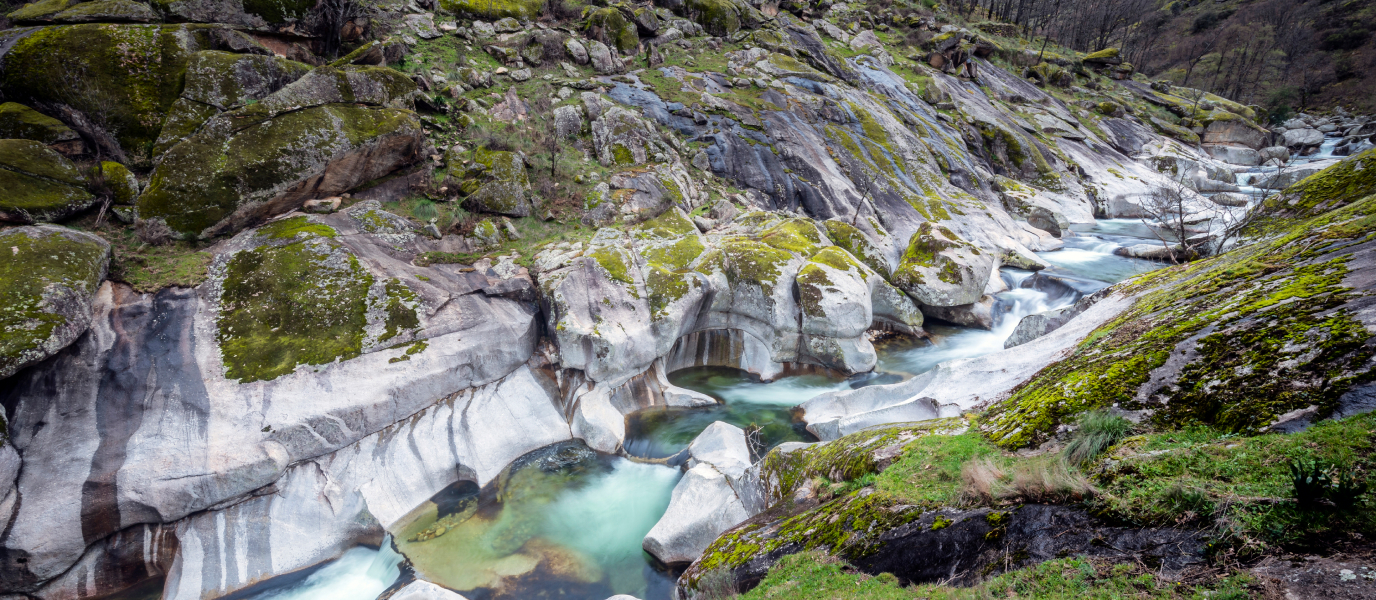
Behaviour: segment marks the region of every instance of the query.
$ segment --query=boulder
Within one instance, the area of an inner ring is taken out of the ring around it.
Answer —
[[[588,45],[588,51],[589,59],[595,70],[598,74],[610,74],[620,71],[623,67],[620,60],[613,56],[607,45],[598,41],[590,41]]]
[[[575,137],[581,134],[584,125],[583,112],[582,108],[576,105],[567,105],[554,108],[554,118],[556,134],[562,138]]]
[[[97,198],[86,190],[87,181],[77,166],[52,149],[38,141],[14,139],[0,139],[0,191],[0,220],[19,223],[50,222],[62,220],[92,206]]]
[[[1081,298],[1070,306],[1025,316],[1018,323],[1014,330],[1004,342],[1005,349],[1021,345],[1046,335],[1062,326],[1076,316],[1082,313],[1107,294],[1101,293],[1095,293]]]
[[[673,153],[672,149],[663,142],[655,126],[632,111],[619,106],[612,106],[591,122],[591,129],[594,149],[599,162],[605,167],[624,167],[645,164],[656,153]]]
[[[1106,48],[1101,50],[1085,55],[1082,60],[1085,64],[1102,66],[1107,65],[1117,65],[1123,62],[1118,48]]]
[[[531,214],[530,187],[524,161],[518,153],[504,151],[495,151],[478,148],[469,153],[449,153],[448,161],[451,176],[455,179],[446,183],[466,195],[464,206],[469,210],[484,213],[492,213],[515,217],[523,217]],[[462,158],[469,161],[467,165],[462,165]]]
[[[85,153],[85,146],[79,135],[67,125],[56,119],[38,112],[27,106],[13,102],[0,103],[0,139],[22,139],[38,141],[69,157]]]
[[[683,4],[686,14],[693,15],[697,24],[701,25],[704,31],[711,36],[724,37],[743,29],[753,29],[763,23],[767,18],[746,0],[684,0]]]
[[[195,239],[233,232],[271,216],[293,210],[310,198],[340,194],[417,161],[425,134],[416,115],[401,105],[415,87],[407,76],[384,67],[348,66],[342,68],[320,67],[259,101],[213,117],[196,133],[169,149],[153,172],[138,202],[139,219],[165,223],[175,237]]]
[[[1234,192],[1220,192],[1208,197],[1211,201],[1222,206],[1237,207],[1241,207],[1248,206],[1252,200],[1248,195]]]
[[[989,330],[993,329],[995,322],[994,309],[997,303],[996,299],[989,295],[982,295],[979,300],[973,303],[948,307],[932,306],[923,306],[922,310],[925,316],[967,327]]]
[[[1279,190],[1284,189],[1312,175],[1321,171],[1332,164],[1332,161],[1317,161],[1280,169],[1273,175],[1258,180],[1254,185],[1259,188],[1271,190]]]
[[[139,184],[136,178],[128,168],[119,163],[108,161],[102,161],[98,167],[99,176],[103,181],[104,186],[110,191],[112,204],[126,206],[134,204],[139,193]]]
[[[172,105],[153,148],[153,156],[160,156],[172,147],[194,133],[213,116],[265,98],[312,71],[309,65],[270,55],[243,54],[217,51],[202,51],[191,55],[185,74],[185,83],[181,95]]]
[[[1282,163],[1289,160],[1290,154],[1289,150],[1284,146],[1274,146],[1265,148],[1259,151],[1260,158],[1264,161],[1272,159],[1279,159]]]
[[[19,33],[1,59],[0,90],[4,98],[33,106],[64,105],[88,119],[92,134],[110,139],[112,148],[102,148],[121,162],[144,164],[151,158],[148,151],[159,135],[164,117],[181,91],[183,73],[193,53],[208,49],[209,36],[194,33],[206,29],[200,25],[101,24],[54,26]],[[130,53],[140,56],[140,60],[125,60]]]
[[[1114,254],[1121,256],[1148,260],[1165,261],[1172,261],[1172,250],[1165,245],[1157,243],[1158,244],[1137,244],[1118,248],[1114,250]]]
[[[0,232],[3,252],[0,252],[0,291],[5,309],[0,316],[4,337],[0,344],[0,379],[7,378],[25,367],[53,355],[74,341],[87,330],[92,318],[92,300],[98,286],[105,276],[110,256],[110,245],[95,235],[54,226],[27,226],[13,228]]]
[[[894,271],[892,281],[895,286],[907,293],[924,306],[947,307],[973,303],[978,301],[995,266],[995,257],[965,241],[945,226],[924,222],[911,237],[898,268]]]
[[[616,48],[624,54],[633,54],[637,52],[640,44],[640,40],[636,23],[629,19],[617,7],[608,7],[594,10],[586,19],[584,29],[588,36],[610,47]]]
[[[1324,134],[1314,129],[1304,128],[1306,129],[1294,129],[1288,130],[1283,134],[1282,139],[1283,144],[1292,151],[1300,151],[1308,148],[1320,146],[1324,139]]]
[[[689,469],[676,486],[664,515],[647,534],[643,543],[644,549],[666,564],[681,564],[693,562],[722,533],[750,516],[740,497],[742,492],[736,488],[750,484],[743,477],[751,463],[751,456],[743,430],[718,420],[701,433],[689,446]]]
[[[565,39],[564,45],[567,52],[576,64],[583,65],[588,64],[590,59],[588,49],[582,42],[575,38],[571,37]]]
[[[1202,148],[1213,158],[1233,165],[1248,166],[1258,166],[1262,161],[1258,152],[1251,148],[1236,145],[1206,144]]]
[[[1269,132],[1244,118],[1230,113],[1221,113],[1216,111],[1215,116],[1226,114],[1230,118],[1217,118],[1209,123],[1201,137],[1202,144],[1233,145],[1258,150],[1265,147],[1270,138]]]

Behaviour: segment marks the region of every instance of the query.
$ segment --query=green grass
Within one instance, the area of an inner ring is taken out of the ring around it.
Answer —
[[[1095,477],[1100,493],[1092,503],[1098,508],[1140,525],[1193,524],[1218,527],[1219,543],[1245,554],[1259,552],[1274,544],[1300,551],[1330,549],[1336,544],[1376,534],[1369,495],[1358,502],[1356,510],[1342,511],[1331,509],[1302,510],[1292,501],[1293,489],[1289,464],[1293,461],[1316,461],[1336,473],[1355,472],[1363,475],[1376,467],[1376,415],[1368,414],[1337,421],[1324,421],[1299,434],[1240,437],[1201,427],[1128,439],[1109,455],[1116,462]]]
[[[1184,585],[1163,580],[1136,564],[1115,564],[1107,561],[1078,558],[1057,559],[997,576],[982,584],[967,589],[927,584],[903,587],[895,577],[886,573],[876,577],[857,572],[847,565],[819,553],[800,553],[783,558],[771,568],[768,575],[757,587],[741,597],[748,600],[780,599],[799,600],[832,600],[838,598],[854,600],[879,600],[908,599],[953,600],[999,598],[1033,598],[1049,600],[1128,599],[1178,599],[1241,600],[1253,597],[1248,574],[1237,572],[1203,585]]]
[[[920,437],[908,445],[903,454],[877,477],[874,484],[877,490],[887,492],[904,503],[943,506],[959,504],[963,486],[961,471],[966,463],[974,460],[1001,456],[999,450],[975,430],[956,436],[943,436],[937,435]]]
[[[150,293],[168,287],[196,287],[206,278],[211,255],[202,249],[209,245],[204,242],[174,241],[162,246],[149,246],[140,241],[132,227],[118,229],[104,228],[92,232],[103,237],[112,244],[112,255],[109,273],[109,279],[125,282],[139,292]]]

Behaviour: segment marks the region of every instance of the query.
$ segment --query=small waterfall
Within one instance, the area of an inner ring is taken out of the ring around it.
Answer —
[[[252,600],[374,600],[398,579],[403,557],[393,549],[391,537],[387,536],[378,550],[362,547],[351,548],[337,559],[316,570],[303,579],[289,584],[274,587],[247,597]]]

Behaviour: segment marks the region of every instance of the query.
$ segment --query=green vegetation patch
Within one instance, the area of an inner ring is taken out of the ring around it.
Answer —
[[[838,246],[886,278],[889,276],[888,264],[882,253],[865,234],[855,227],[842,221],[833,219],[824,222],[828,237]]]
[[[212,255],[203,250],[204,243],[177,241],[158,246],[151,246],[143,243],[132,229],[121,229],[113,231],[102,231],[101,235],[111,242],[113,253],[108,278],[126,283],[139,292],[152,293],[167,287],[194,288],[206,279]]]
[[[1369,150],[1335,164],[1296,183],[1288,188],[1280,195],[1267,200],[1267,208],[1280,218],[1309,217],[1334,209],[1376,193],[1376,149]]]
[[[1337,478],[1343,474],[1366,474],[1376,467],[1376,414],[1367,414],[1347,419],[1321,422],[1300,433],[1242,437],[1213,428],[1194,426],[1171,432],[1126,439],[1111,453],[1105,467],[1094,477],[1100,492],[1094,502],[1095,508],[1143,527],[1196,522],[1224,524],[1214,551],[1222,545],[1252,556],[1275,544],[1297,551],[1321,552],[1341,540],[1355,541],[1376,534],[1376,520],[1367,498],[1352,510],[1304,509],[1295,502],[1290,463],[1315,461]]]
[[[1162,578],[1143,564],[1115,563],[1103,559],[1071,558],[1056,559],[1000,575],[976,586],[965,588],[929,584],[905,587],[891,574],[872,576],[859,572],[845,563],[820,552],[808,552],[784,557],[770,569],[768,576],[754,589],[742,596],[743,600],[786,598],[793,600],[832,600],[836,598],[863,600],[923,599],[930,600],[983,600],[989,598],[1035,598],[1041,600],[1196,599],[1225,600],[1245,600],[1256,596],[1251,577],[1241,570],[1204,583],[1185,584]]]

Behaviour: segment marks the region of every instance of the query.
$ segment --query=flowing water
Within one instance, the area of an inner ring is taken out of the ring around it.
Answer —
[[[254,589],[239,597],[249,600],[373,600],[395,582],[400,575],[400,567],[403,557],[394,551],[389,536],[378,549],[359,547],[350,549],[339,558],[309,573],[303,578],[298,577],[289,582],[273,581],[266,583],[263,589]]]
[[[548,447],[522,457],[483,489],[471,482],[458,482],[430,499],[395,527],[396,548],[409,559],[418,577],[458,591],[471,600],[545,598],[600,600],[615,594],[629,594],[643,600],[667,600],[675,578],[640,548],[644,536],[663,514],[681,473],[678,468],[598,454],[575,441]],[[705,428],[718,419],[744,428],[756,426],[765,449],[786,441],[814,440],[793,418],[793,407],[823,392],[897,381],[930,370],[943,361],[997,352],[1024,315],[1070,306],[1085,294],[1163,265],[1114,255],[1116,247],[1158,241],[1155,233],[1140,221],[1123,219],[1076,227],[1061,251],[1039,253],[1052,267],[1037,273],[1005,267],[999,274],[1009,289],[996,295],[995,324],[990,331],[927,321],[927,339],[897,338],[875,344],[880,357],[875,372],[846,378],[816,374],[786,376],[767,383],[741,370],[709,367],[683,370],[668,375],[673,384],[712,395],[721,405],[696,409],[656,409],[639,412],[627,419],[626,453],[636,457],[659,458],[677,455]],[[398,579],[400,557],[388,542],[379,551],[361,547],[289,584],[280,584],[242,597],[256,600],[373,599]]]

